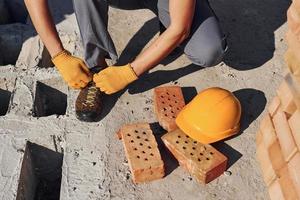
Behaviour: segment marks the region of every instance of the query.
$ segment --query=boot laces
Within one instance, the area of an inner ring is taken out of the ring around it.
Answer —
[[[98,90],[96,86],[92,86],[88,88],[87,95],[85,100],[84,105],[87,106],[93,107],[94,105],[97,92],[97,90]]]

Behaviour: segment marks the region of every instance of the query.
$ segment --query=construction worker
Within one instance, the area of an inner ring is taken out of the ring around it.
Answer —
[[[195,64],[204,67],[208,67],[213,66],[221,62],[226,48],[226,40],[221,30],[217,19],[207,0],[94,0],[73,0],[74,8],[81,34],[84,51],[84,60],[73,56],[66,50],[65,50],[57,32],[49,11],[47,0],[25,0],[26,5],[34,25],[38,33],[49,52],[52,57],[53,62],[69,86],[76,89],[82,89],[76,102],[76,112],[79,119],[85,121],[94,121],[101,110],[100,106],[101,98],[100,91],[108,94],[112,94],[121,90],[134,81],[142,74],[157,65],[160,61],[171,53],[175,48],[179,46],[190,60]],[[122,9],[138,9],[147,8],[154,12],[158,17],[161,23],[166,29],[153,43],[136,58],[132,58],[126,66],[107,66],[105,59],[108,58],[117,61],[118,57],[113,42],[107,29],[108,17],[108,7],[111,6]]]

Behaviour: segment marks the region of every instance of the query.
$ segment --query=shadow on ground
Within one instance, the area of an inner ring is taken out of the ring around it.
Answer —
[[[242,133],[250,126],[252,122],[256,120],[264,110],[267,102],[265,95],[263,92],[255,89],[247,88],[248,89],[243,89],[233,92],[236,97],[238,98],[241,103],[242,110],[241,123],[241,129],[240,133]]]
[[[248,70],[259,67],[272,58],[275,48],[274,32],[282,25],[286,22],[286,12],[291,2],[288,0],[263,0],[265,1],[257,0],[213,0],[211,4],[220,20],[224,31],[228,37],[229,52],[228,51],[224,61],[227,65],[238,70]]]
[[[228,169],[242,157],[242,154],[224,142],[222,141],[220,142],[218,142],[211,145],[215,148],[228,158],[227,166],[227,170]]]
[[[166,175],[167,176],[173,172],[179,165],[178,161],[176,159],[172,154],[166,147],[163,142],[161,138],[166,132],[158,123],[151,123],[150,126],[155,136],[156,140],[158,144],[158,147],[165,165],[165,169]],[[211,145],[223,154],[228,158],[227,169],[228,169],[242,157],[242,154],[234,149],[223,141],[221,141],[213,144]]]
[[[160,123],[153,123],[151,124],[150,125],[151,129],[154,134],[156,140],[158,144],[159,151],[160,153],[165,166],[165,176],[167,176],[173,172],[179,165],[178,161],[176,159],[172,154],[165,146],[161,138],[166,132],[159,124]]]

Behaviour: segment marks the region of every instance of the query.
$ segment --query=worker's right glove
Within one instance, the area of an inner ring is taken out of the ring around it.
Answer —
[[[97,74],[95,74],[93,79],[96,84],[97,87],[103,92],[107,94],[112,94],[117,92],[121,90],[127,86],[129,84],[134,81],[138,78],[135,72],[132,68],[130,64],[128,64],[124,66],[112,66],[108,67]]]
[[[77,89],[84,88],[92,79],[92,74],[90,73],[88,68],[84,62],[84,61],[79,58],[72,56],[71,53],[66,50],[64,50],[52,58],[52,61],[57,68],[60,73],[69,86],[75,89]]]

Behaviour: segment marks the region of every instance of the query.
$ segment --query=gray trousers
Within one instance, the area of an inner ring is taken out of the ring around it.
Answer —
[[[113,41],[107,29],[108,19],[108,7],[110,6],[122,9],[138,9],[147,8],[153,11],[158,17],[161,23],[166,27],[170,26],[169,0],[73,0],[75,13],[81,34],[84,50],[84,57],[90,69],[98,65],[98,59],[105,57],[111,58],[112,60],[117,61],[118,57]],[[205,67],[214,66],[222,61],[226,47],[226,40],[220,28],[217,17],[216,17],[207,0],[196,0],[196,7],[190,35],[180,46],[188,58],[195,64]]]

